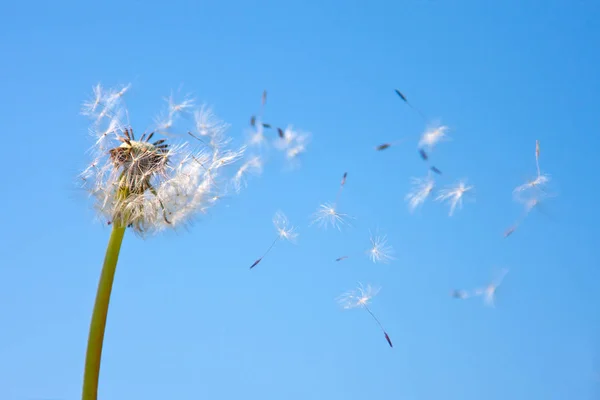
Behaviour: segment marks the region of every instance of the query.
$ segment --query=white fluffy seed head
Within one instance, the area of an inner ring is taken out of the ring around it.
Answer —
[[[99,213],[110,222],[133,228],[136,233],[142,236],[169,228],[175,228],[189,221],[199,212],[206,212],[222,195],[222,191],[232,178],[227,176],[228,167],[240,160],[244,153],[244,148],[232,149],[228,147],[230,139],[225,136],[226,124],[218,120],[205,106],[196,111],[196,129],[183,130],[175,136],[181,140],[174,144],[165,138],[158,137],[159,133],[134,133],[122,116],[127,115],[122,98],[130,86],[106,90],[99,85],[94,88],[93,98],[83,105],[83,113],[92,119],[91,131],[95,137],[92,160],[80,175],[84,187],[95,200],[94,204]],[[169,121],[176,121],[179,113],[190,111],[194,101],[188,98],[178,104],[171,96],[167,113]],[[207,138],[206,142],[194,139],[184,133],[194,131],[196,137]]]

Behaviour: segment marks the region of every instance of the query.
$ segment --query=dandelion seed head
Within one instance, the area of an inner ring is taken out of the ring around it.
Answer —
[[[376,287],[372,287],[369,283],[365,286],[359,283],[358,287],[343,294],[337,298],[338,303],[345,309],[350,309],[358,307],[362,307],[367,306],[370,301],[380,292],[380,288]]]
[[[120,117],[127,114],[122,98],[131,85],[105,91],[101,86],[94,87],[94,96],[99,98],[96,106],[83,104],[93,122],[90,130],[96,138],[92,151],[93,159],[80,175],[83,186],[90,194],[99,213],[110,222],[132,227],[135,232],[143,236],[187,223],[197,212],[204,212],[215,203],[214,199],[220,198],[222,187],[220,183],[226,173],[224,167],[232,164],[242,156],[244,149],[234,150],[219,145],[225,140],[218,142],[219,146],[194,150],[189,142],[172,143],[158,137],[154,133],[144,134],[136,138],[133,130]],[[223,135],[222,123],[205,128],[209,135]]]

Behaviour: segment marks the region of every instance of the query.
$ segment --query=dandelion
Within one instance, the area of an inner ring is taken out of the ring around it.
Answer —
[[[408,203],[410,211],[413,212],[420,206],[422,205],[432,192],[435,185],[434,179],[432,177],[430,173],[426,177],[422,178],[411,178],[411,180],[413,187],[409,193],[405,197],[405,199]]]
[[[296,231],[296,228],[290,225],[288,220],[284,213],[280,211],[277,211],[273,219],[273,223],[277,231],[277,236],[261,257],[256,260],[250,267],[250,270],[260,263],[263,259],[280,240],[285,240],[289,241],[293,243],[296,241],[298,235]]]
[[[449,216],[452,216],[454,212],[457,207],[460,209],[462,207],[463,197],[465,194],[473,190],[474,186],[467,186],[466,181],[462,180],[455,185],[441,190],[439,194],[436,198],[437,201],[449,201],[450,207]]]
[[[359,283],[359,286],[355,289],[347,292],[338,297],[337,301],[343,309],[363,308],[368,312],[378,325],[384,334],[386,340],[391,348],[393,346],[390,337],[378,319],[369,308],[368,305],[372,298],[377,295],[380,289],[378,288],[374,288],[369,284],[365,287]]]
[[[102,347],[109,301],[115,272],[122,241],[128,227],[136,234],[142,237],[168,229],[174,229],[187,223],[198,213],[204,212],[220,198],[219,183],[225,173],[224,167],[240,159],[244,149],[232,150],[224,147],[225,140],[216,138],[223,133],[221,124],[207,125],[205,133],[216,146],[194,150],[189,142],[171,144],[164,138],[156,137],[155,132],[145,133],[138,137],[122,116],[127,114],[122,97],[131,85],[116,89],[105,90],[99,85],[94,88],[94,100],[86,103],[83,108],[93,121],[92,132],[98,137],[92,150],[93,160],[80,176],[83,188],[88,190],[100,215],[107,219],[112,226],[112,230],[107,249],[90,326],[84,376],[83,399],[96,399]],[[184,110],[182,105],[176,112]]]
[[[500,286],[504,278],[508,271],[507,269],[502,269],[498,277],[491,283],[486,287],[482,289],[475,290],[475,295],[482,295],[484,298],[484,303],[488,306],[495,307],[495,295],[497,290]]]
[[[425,130],[425,131],[422,135],[418,144],[421,154],[422,158],[426,159],[427,157],[425,150],[426,148],[430,153],[436,145],[441,141],[447,139],[446,133],[449,128],[443,125],[435,125]]]

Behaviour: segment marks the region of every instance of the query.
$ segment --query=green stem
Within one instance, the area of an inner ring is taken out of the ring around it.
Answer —
[[[90,326],[86,356],[82,400],[97,400],[97,395],[102,349],[107,316],[112,288],[117,262],[126,227],[114,222],[106,253],[103,268],[98,286],[97,293]]]

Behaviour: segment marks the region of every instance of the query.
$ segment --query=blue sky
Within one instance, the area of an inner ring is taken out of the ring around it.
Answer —
[[[86,341],[97,282],[110,229],[94,221],[90,203],[74,184],[91,143],[80,107],[95,84],[134,84],[127,100],[132,117],[146,127],[162,106],[162,98],[180,87],[212,105],[219,116],[231,124],[230,134],[240,139],[266,88],[269,93],[265,119],[311,132],[313,138],[298,170],[288,171],[280,158],[271,157],[262,176],[254,179],[242,194],[228,198],[186,232],[170,233],[144,240],[127,233],[119,262],[104,345],[100,397],[106,399],[365,399],[597,399],[600,395],[599,241],[595,160],[599,143],[598,126],[599,4],[591,1],[452,1],[431,0],[318,2],[304,1],[273,2],[13,2],[4,6],[0,21],[2,95],[0,105],[5,142],[0,244],[0,399],[77,399],[80,395]],[[426,173],[413,141],[376,153],[376,144],[422,133],[424,122],[392,92],[398,87],[427,115],[448,125],[451,139],[435,149],[435,163],[443,170],[442,185],[463,177],[476,186],[475,198],[449,219],[446,207],[431,201],[411,215],[404,200],[412,177]],[[545,205],[552,218],[533,212],[515,234],[504,241],[502,234],[521,212],[510,191],[535,172],[534,140],[541,140],[541,168],[551,175],[555,197]],[[361,310],[342,311],[334,299],[360,281],[383,288],[371,304],[395,343],[391,350],[369,316]],[[356,217],[354,227],[340,232],[309,227],[310,216],[321,202],[333,201],[343,172],[349,172],[342,199],[344,211]],[[386,233],[397,257],[390,265],[371,264],[366,256],[335,263],[336,256],[369,247],[369,228]],[[280,243],[252,272],[247,267],[273,240],[272,214],[280,208],[300,230],[299,244]],[[500,267],[510,270],[498,292],[496,309],[485,307],[480,298],[457,301],[448,296],[452,288],[474,288],[486,284]]]

